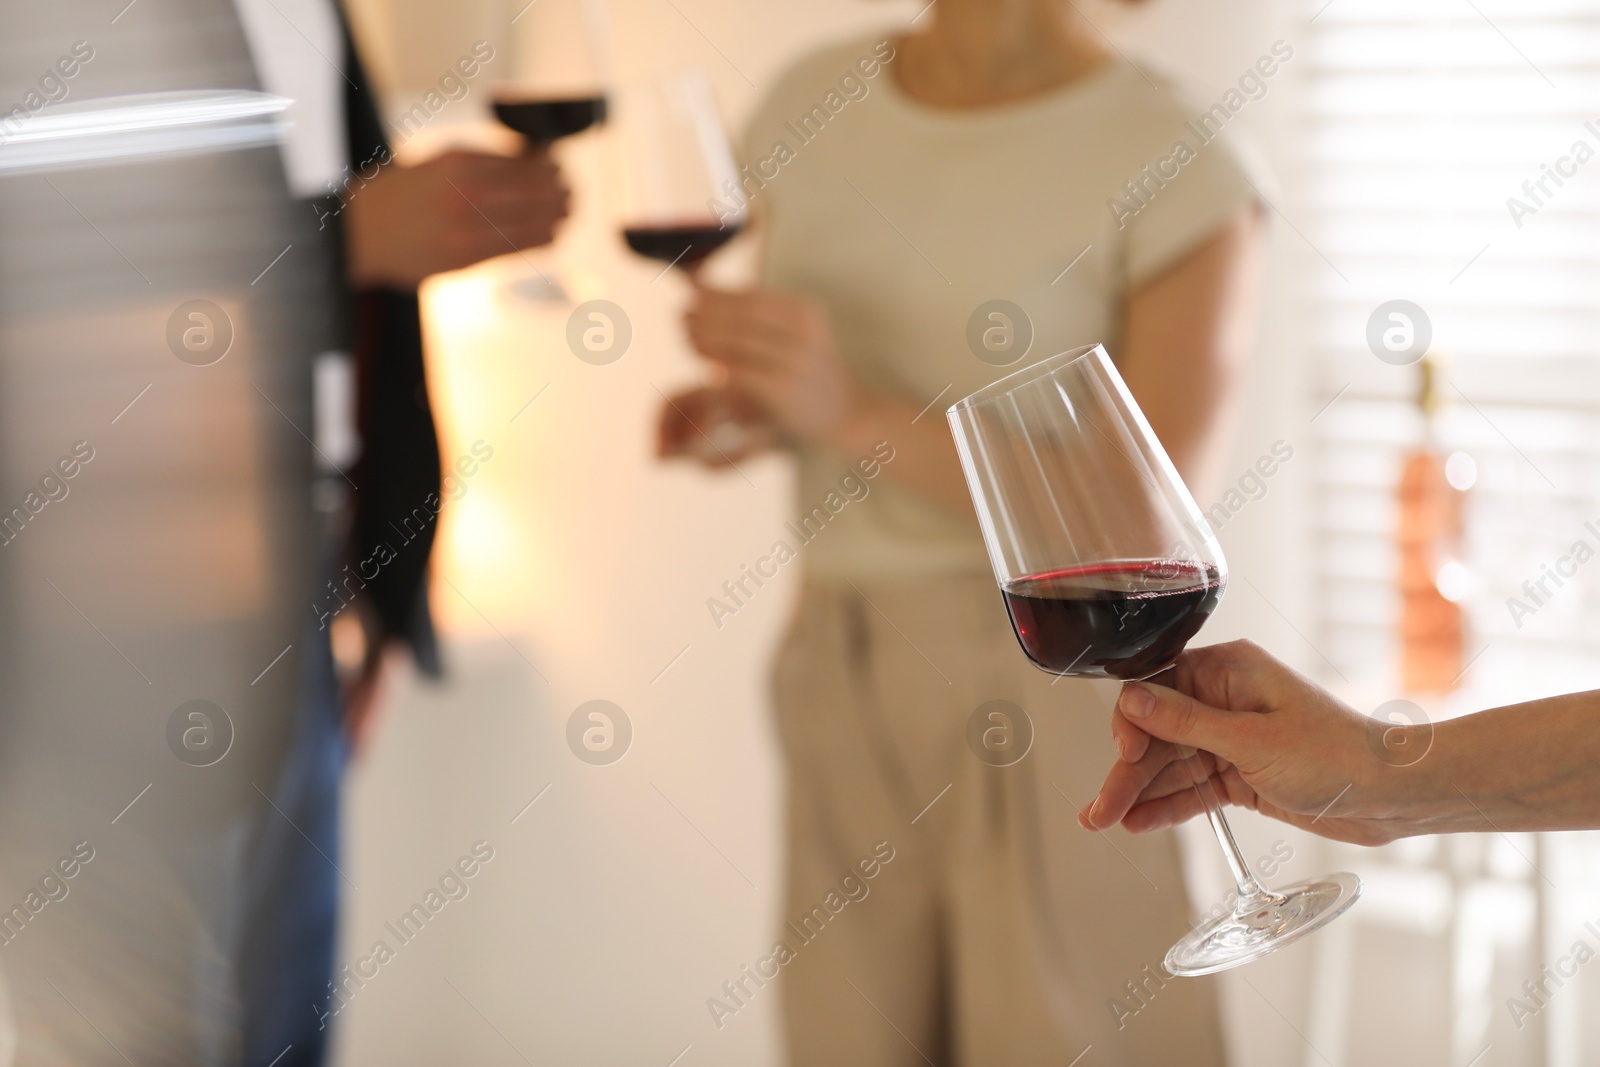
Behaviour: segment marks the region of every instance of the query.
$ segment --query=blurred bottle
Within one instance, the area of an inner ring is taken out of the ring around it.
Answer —
[[[1442,693],[1454,689],[1464,667],[1465,619],[1459,600],[1464,572],[1461,561],[1463,491],[1452,485],[1447,473],[1448,453],[1439,445],[1438,424],[1443,405],[1438,360],[1430,354],[1420,362],[1421,381],[1417,401],[1425,426],[1422,442],[1403,457],[1398,492],[1398,525],[1401,661],[1401,676],[1407,692]]]

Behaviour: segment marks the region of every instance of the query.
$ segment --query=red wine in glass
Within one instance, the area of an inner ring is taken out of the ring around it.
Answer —
[[[511,80],[497,83],[491,90],[492,111],[502,124],[522,134],[530,143],[547,145],[605,122],[608,116],[608,20],[604,0],[541,0],[521,8],[511,32],[515,51]]]
[[[1027,656],[1038,666],[1054,673],[1091,674],[1123,679],[1143,678],[1171,663],[1217,607],[1226,581],[1212,564],[1170,560],[1150,560],[1107,563],[1056,570],[1005,583],[1002,592],[1016,636]]]
[[[501,123],[522,134],[531,142],[548,143],[576,134],[605,121],[607,114],[607,99],[603,96],[533,99],[514,99],[501,94],[493,103],[494,114]]]
[[[625,241],[632,251],[642,256],[682,267],[691,271],[705,259],[737,235],[743,227],[740,223],[719,224],[710,220],[697,222],[629,225],[623,231]]]
[[[681,267],[690,272],[742,230],[746,217],[742,199],[728,204],[729,190],[737,185],[738,173],[708,79],[700,70],[685,70],[627,87],[619,96],[617,112],[622,235],[630,250],[642,256]]]

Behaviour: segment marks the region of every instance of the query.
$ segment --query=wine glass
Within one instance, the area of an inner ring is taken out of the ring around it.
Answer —
[[[606,15],[602,0],[539,0],[524,7],[513,19],[515,76],[496,84],[491,92],[493,110],[499,121],[522,134],[532,142],[546,145],[605,121],[607,110]]]
[[[622,233],[626,246],[639,255],[665,264],[657,278],[675,267],[693,277],[706,258],[737,235],[745,225],[748,211],[738,185],[738,173],[707,77],[701,70],[680,71],[629,88],[620,94],[617,116]],[[748,429],[739,419],[733,397],[708,412],[710,421],[695,449],[708,451],[707,460],[742,451],[749,444]]]
[[[495,84],[491,90],[491,108],[500,123],[522,134],[530,144],[545,147],[605,122],[608,115],[606,35],[606,14],[602,0],[538,0],[523,7],[513,20],[515,77]],[[521,280],[515,287],[523,296],[540,301],[567,302],[565,288],[552,275],[535,267],[538,278]]]
[[[1228,575],[1220,546],[1105,351],[1096,345],[1068,351],[1003,378],[950,407],[948,417],[998,583],[1020,645],[1033,663],[1050,673],[1142,681],[1167,669],[1220,602]],[[1229,913],[1203,921],[1168,950],[1164,967],[1175,976],[1209,974],[1258,959],[1326,924],[1356,901],[1362,884],[1354,874],[1340,873],[1273,891],[1263,888],[1244,861],[1199,758],[1190,756],[1197,791],[1236,882],[1236,898]]]
[[[707,257],[739,233],[747,219],[744,197],[738,194],[738,171],[705,73],[692,69],[670,74],[625,90],[619,102],[621,200],[624,240],[634,253],[694,272]]]

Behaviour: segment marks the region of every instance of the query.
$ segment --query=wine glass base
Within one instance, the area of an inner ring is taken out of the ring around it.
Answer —
[[[1234,912],[1203,923],[1173,945],[1163,960],[1166,971],[1175,976],[1198,976],[1233,968],[1259,959],[1315,931],[1348,909],[1358,898],[1363,885],[1355,874],[1341,872],[1274,891],[1269,902],[1243,915]]]

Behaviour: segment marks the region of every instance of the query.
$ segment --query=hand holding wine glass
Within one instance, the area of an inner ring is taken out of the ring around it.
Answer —
[[[696,352],[719,370],[719,378],[786,443],[825,446],[834,441],[841,425],[853,417],[863,400],[863,391],[840,353],[826,311],[819,302],[804,296],[767,289],[724,290],[696,284],[694,301],[685,316],[686,330]]]
[[[548,151],[540,149],[512,158],[470,151],[452,151],[413,166],[394,165],[384,169],[351,199],[346,211],[347,275],[357,285],[413,289],[431,274],[460,269],[515,249],[530,249],[550,244],[569,209],[570,193]]]
[[[1220,547],[1103,348],[1092,346],[1062,354],[1017,372],[956,403],[947,413],[999,586],[1019,643],[1033,663],[1051,673],[1141,681],[1168,670],[1219,603],[1228,571]],[[1144,765],[1171,785],[1186,775],[1195,800],[1183,802],[1206,813],[1236,882],[1236,898],[1230,913],[1203,922],[1169,950],[1164,963],[1169,974],[1189,976],[1210,973],[1258,959],[1322,926],[1350,906],[1360,892],[1359,878],[1341,873],[1272,892],[1261,886],[1240,853],[1214,791],[1212,769],[1192,756],[1180,770]]]
[[[691,345],[710,367],[712,383],[670,397],[663,418],[659,454],[695,458],[715,467],[729,466],[746,456],[775,447],[802,444],[824,445],[835,438],[838,428],[853,416],[862,402],[862,390],[842,359],[822,307],[808,298],[764,289],[724,290],[694,282],[694,299],[683,319]],[[686,412],[699,412],[701,417],[685,418]]]
[[[779,442],[777,435],[765,421],[760,410],[746,397],[722,385],[701,385],[677,392],[668,397],[662,406],[657,428],[656,453],[659,458],[690,458],[709,468],[720,469],[734,466],[748,458],[776,447]]]
[[[1204,812],[1195,787],[1197,770],[1208,775],[1214,789],[1225,801],[1335,839],[1363,845],[1384,844],[1416,829],[1400,814],[1404,800],[1385,784],[1410,785],[1400,770],[1413,764],[1399,753],[1409,745],[1419,762],[1427,749],[1426,727],[1417,728],[1402,740],[1392,735],[1407,731],[1360,714],[1247,640],[1184,651],[1172,669],[1149,682],[1125,686],[1111,720],[1118,756],[1097,797],[1079,819],[1086,829],[1099,830],[1120,823],[1132,833],[1145,833],[1178,824]],[[1373,754],[1374,741],[1395,755],[1388,763]],[[1392,736],[1374,736],[1375,725]]]
[[[1562,694],[1452,717],[1437,724],[1364,716],[1248,641],[1186,651],[1159,685],[1126,686],[1111,720],[1120,755],[1081,824],[1096,830],[1118,823],[1135,833],[1171,826],[1201,811],[1189,782],[1209,772],[1212,785],[1232,802],[1323,836],[1366,846],[1420,834],[1582,830],[1600,827],[1600,733],[1593,727],[1600,710],[1600,691]],[[1194,760],[1182,758],[1189,748],[1199,749]]]

